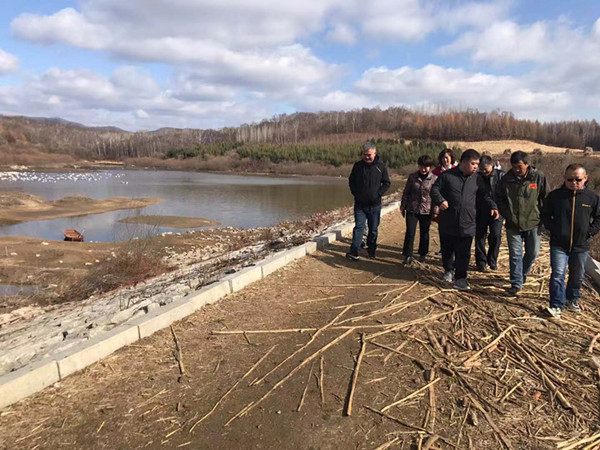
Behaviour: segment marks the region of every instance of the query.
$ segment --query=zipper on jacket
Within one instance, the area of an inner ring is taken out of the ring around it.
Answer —
[[[575,206],[576,192],[578,192],[574,190],[573,192],[572,203],[571,225],[570,236],[570,243],[569,252],[571,252],[572,251],[573,243],[574,225],[575,213]]]

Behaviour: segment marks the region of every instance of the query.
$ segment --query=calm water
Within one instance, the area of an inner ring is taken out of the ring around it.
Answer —
[[[325,211],[352,203],[346,179],[325,178],[244,176],[190,172],[156,171],[102,171],[83,174],[54,173],[22,174],[11,179],[5,173],[0,179],[0,189],[23,192],[54,200],[69,196],[83,196],[96,199],[120,196],[134,198],[148,197],[165,199],[161,203],[135,210],[124,210],[72,218],[30,222],[9,226],[0,227],[0,235],[40,237],[46,239],[62,239],[64,229],[76,229],[84,234],[86,241],[112,241],[168,231],[180,232],[185,230],[118,223],[121,219],[136,215],[167,215],[199,217],[217,220],[221,225],[248,228],[272,225],[282,221],[298,219],[319,211]]]

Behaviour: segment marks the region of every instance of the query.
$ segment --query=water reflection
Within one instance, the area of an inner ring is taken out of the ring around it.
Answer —
[[[113,197],[159,197],[166,201],[137,210],[123,210],[88,216],[30,222],[9,226],[0,227],[0,235],[31,236],[47,239],[61,239],[64,229],[77,229],[85,235],[86,241],[112,241],[144,236],[167,231],[182,231],[171,228],[117,223],[122,219],[136,214],[151,215],[168,215],[200,217],[216,220],[223,225],[247,228],[272,225],[281,221],[294,220],[311,214],[351,204],[351,200],[346,179],[311,177],[272,177],[165,171],[105,171],[105,176],[69,178],[62,174],[56,176],[54,181],[42,183],[35,179],[0,180],[0,189],[24,192],[52,200],[70,196],[83,196],[98,199]],[[45,177],[52,178],[52,174],[46,172]]]

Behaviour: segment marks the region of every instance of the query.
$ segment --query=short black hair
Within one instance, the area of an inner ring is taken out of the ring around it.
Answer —
[[[443,157],[447,154],[451,157],[451,163],[454,164],[456,160],[454,152],[450,149],[446,148],[440,152],[438,156],[438,162],[440,166],[443,164],[442,159],[443,161]]]
[[[433,159],[431,156],[427,155],[423,155],[418,158],[418,165],[421,166],[425,167],[429,167],[433,165]]]
[[[480,160],[481,156],[480,153],[473,149],[467,149],[462,153],[460,162],[466,161],[475,160]]]
[[[488,155],[482,155],[480,159],[480,164],[481,166],[486,165],[493,165],[493,163],[492,158]]]
[[[582,169],[587,172],[587,170],[584,165],[583,165],[579,163],[573,163],[569,165],[568,165],[565,170],[565,174],[571,171]]]
[[[511,154],[510,161],[511,164],[517,164],[521,162],[526,165],[530,164],[529,156],[526,152],[522,151],[519,150]]]

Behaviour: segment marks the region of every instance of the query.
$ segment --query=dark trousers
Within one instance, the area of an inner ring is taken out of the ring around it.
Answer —
[[[502,220],[495,220],[489,216],[483,217],[478,215],[477,220],[475,258],[477,267],[485,266],[486,264],[493,268],[497,266],[497,262],[501,240],[502,228]],[[486,237],[488,242],[488,249],[486,253]]]
[[[414,243],[416,232],[417,223],[419,224],[420,236],[419,247],[418,251],[419,255],[424,256],[429,252],[429,232],[431,221],[431,214],[424,215],[406,212],[406,230],[402,254],[406,257],[413,256],[414,247]]]
[[[441,242],[442,262],[445,271],[455,270],[454,279],[467,279],[468,267],[469,263],[473,238],[472,236],[465,237],[449,235],[444,233],[440,233]],[[454,262],[452,261],[454,256]]]
[[[380,221],[381,209],[381,205],[369,206],[363,207],[355,205],[354,210],[355,226],[353,230],[353,236],[350,253],[358,256],[363,236],[365,225],[368,225],[367,244],[368,252],[371,256],[375,255],[377,244],[378,228]]]

